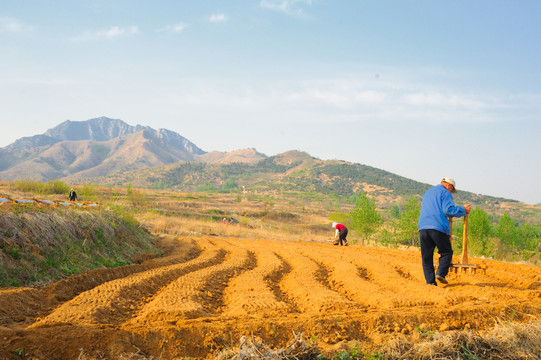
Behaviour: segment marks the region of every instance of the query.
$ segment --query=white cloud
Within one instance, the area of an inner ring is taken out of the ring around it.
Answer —
[[[218,23],[225,22],[229,19],[228,18],[225,14],[214,14],[210,16],[209,21],[213,23]]]
[[[356,102],[360,103],[369,104],[381,104],[385,102],[388,97],[388,95],[384,92],[372,90],[364,90],[353,94],[353,98]]]
[[[486,104],[471,96],[464,94],[445,94],[441,92],[434,91],[430,92],[420,92],[403,95],[403,102],[410,105],[417,106],[451,107],[474,108],[485,108]]]
[[[55,77],[53,76],[45,77],[15,76],[11,76],[4,81],[8,81],[14,84],[33,85],[60,85],[69,84],[73,82],[67,78],[63,77]]]
[[[157,30],[157,32],[163,32],[175,34],[181,33],[189,25],[182,23],[176,23],[178,24],[170,25],[169,25],[163,28]]]
[[[117,26],[113,26],[108,29],[96,31],[94,32],[86,31],[82,34],[78,36],[71,38],[72,41],[89,41],[105,39],[108,40],[112,40],[124,36],[134,35],[139,34],[139,30],[137,26],[121,27]]]
[[[261,0],[260,5],[263,8],[276,11],[281,12],[287,15],[294,16],[305,17],[307,16],[302,8],[305,6],[312,6],[312,0]]]
[[[298,104],[303,104],[310,107],[327,107],[329,110],[333,108],[337,111],[350,111],[361,108],[377,108],[388,105],[387,103],[393,100],[392,95],[392,90],[384,86],[369,83],[361,80],[339,79],[325,79],[313,80],[313,79],[305,83],[298,85],[294,91],[285,91],[285,98]]]
[[[368,107],[380,106],[388,99],[388,95],[384,91],[345,89],[324,87],[322,88],[312,88],[290,93],[285,97],[288,101],[292,101],[298,104],[302,104],[321,107],[321,106],[332,107],[338,109],[345,109],[359,107],[359,106]]]
[[[7,18],[4,17],[0,18],[0,32],[6,32],[17,33],[30,32],[34,30],[34,27],[23,23],[16,19],[12,18]]]
[[[262,84],[229,79],[215,80],[209,83],[199,80],[192,83],[186,83],[182,91],[174,91],[175,95],[172,104],[185,106],[193,109],[194,113],[203,109],[221,109],[220,113],[229,113],[232,117],[247,118],[257,118],[264,114],[269,118],[280,118],[286,121],[296,122],[311,121],[319,123],[335,123],[339,122],[360,123],[378,123],[385,122],[391,124],[405,123],[418,124],[440,124],[446,122],[470,124],[477,123],[497,123],[511,119],[528,119],[541,110],[540,94],[524,94],[510,97],[509,94],[500,94],[479,92],[474,94],[458,89],[434,89],[430,86],[409,81],[387,83],[367,82],[355,79],[348,78],[336,79],[284,80]]]

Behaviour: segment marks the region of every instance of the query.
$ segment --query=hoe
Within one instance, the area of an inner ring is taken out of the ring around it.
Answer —
[[[456,264],[456,263],[451,264],[451,266],[449,270],[455,272],[455,273],[462,272],[476,273],[477,270],[481,270],[485,274],[488,267],[476,264],[470,264],[469,262],[467,250],[468,228],[468,217],[467,213],[464,217],[463,242],[463,251],[460,259],[461,263]],[[450,239],[452,243],[452,218],[449,219],[450,225],[451,235]]]

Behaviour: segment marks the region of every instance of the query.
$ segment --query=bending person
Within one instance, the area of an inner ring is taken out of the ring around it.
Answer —
[[[334,245],[338,245],[338,243],[341,247],[342,245],[347,246],[348,242],[346,238],[348,233],[348,230],[346,226],[340,223],[333,222],[332,226],[335,230],[336,228],[335,236],[335,240]]]

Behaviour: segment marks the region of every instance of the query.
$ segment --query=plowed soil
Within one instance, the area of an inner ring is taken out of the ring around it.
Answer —
[[[175,248],[169,255],[139,264],[113,269],[102,269],[71,277],[41,289],[29,288],[0,290],[0,358],[14,358],[23,351],[27,358],[44,359],[76,359],[82,355],[97,358],[118,358],[123,354],[135,354],[166,359],[188,357],[200,358],[211,357],[224,348],[236,348],[242,335],[257,336],[270,346],[282,347],[293,337],[292,330],[329,347],[354,339],[367,346],[374,346],[396,336],[411,336],[417,331],[444,331],[456,329],[489,329],[498,321],[528,321],[541,318],[541,269],[537,267],[477,259],[470,262],[488,266],[486,273],[453,273],[448,276],[449,285],[436,287],[425,285],[418,251],[379,248],[356,245],[343,247],[321,242],[295,242],[206,237],[189,238],[165,238],[161,240]]]

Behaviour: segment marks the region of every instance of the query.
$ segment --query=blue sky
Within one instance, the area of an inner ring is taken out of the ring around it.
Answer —
[[[455,179],[459,190],[520,200],[532,204],[541,202],[541,1],[476,1],[250,0],[146,1],[84,0],[76,1],[4,0],[0,6],[0,115],[3,131],[1,148],[21,137],[40,134],[66,120],[82,121],[101,116],[120,119],[124,122],[174,130],[204,150],[230,151],[250,147],[270,156],[296,148],[321,159],[338,159],[372,166],[433,185],[446,175]]]

